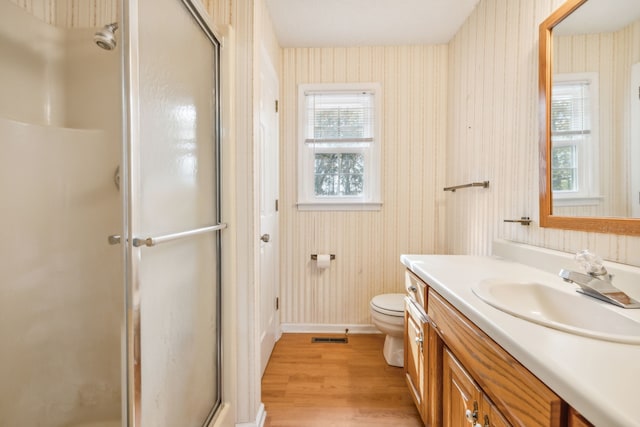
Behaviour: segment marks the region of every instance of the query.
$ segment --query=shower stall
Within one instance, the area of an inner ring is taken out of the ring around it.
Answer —
[[[221,402],[220,234],[225,227],[220,221],[219,44],[200,5],[188,0],[145,0],[45,1],[0,0],[0,195],[2,199],[0,241],[0,427],[163,427],[208,425]]]

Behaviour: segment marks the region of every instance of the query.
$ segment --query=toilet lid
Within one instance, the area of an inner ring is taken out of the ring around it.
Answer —
[[[393,316],[404,316],[404,294],[381,294],[373,297],[370,304],[373,309],[381,313]]]

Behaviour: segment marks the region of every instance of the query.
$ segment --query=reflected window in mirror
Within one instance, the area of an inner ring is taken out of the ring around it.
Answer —
[[[567,0],[540,24],[540,94],[541,116],[540,165],[540,226],[563,229],[635,235],[640,235],[640,164],[640,31],[640,0]],[[590,110],[584,126],[571,127],[568,122],[553,122],[559,116],[568,121],[574,116],[561,108],[569,108],[570,101],[554,99],[561,94],[559,86],[564,74],[582,74],[594,73],[597,77],[597,91],[591,82]],[[583,150],[590,145],[593,149]]]
[[[598,83],[597,73],[578,73],[576,74],[559,74],[554,76],[552,92],[551,113],[551,131],[552,147],[551,151],[553,200],[555,206],[576,206],[593,205],[600,202],[599,190],[598,157]]]

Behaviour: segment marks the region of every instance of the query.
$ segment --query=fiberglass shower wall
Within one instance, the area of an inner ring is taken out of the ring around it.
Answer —
[[[120,57],[118,52],[99,49],[91,40],[97,27],[116,20],[117,16],[98,17],[94,12],[81,14],[99,22],[83,22],[81,15],[69,20],[77,29],[59,21],[73,16],[73,12],[54,8],[57,3],[62,7],[66,2],[51,2],[44,17],[6,0],[0,0],[0,172],[0,195],[2,199],[0,241],[0,425],[7,427],[37,426],[50,427],[90,425],[94,422],[111,420],[119,425],[121,409],[121,323],[123,316],[123,277],[120,247],[108,245],[107,236],[122,230],[120,199],[114,180],[114,172],[120,161],[121,142]],[[118,10],[115,4],[102,9],[112,11]]]

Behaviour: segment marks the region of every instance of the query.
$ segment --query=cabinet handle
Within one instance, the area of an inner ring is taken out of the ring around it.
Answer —
[[[415,337],[415,341],[420,347],[420,351],[423,352],[424,350],[424,337],[421,331],[418,336]]]
[[[484,426],[479,426],[479,424],[478,423],[478,427],[491,427],[490,420],[489,421],[489,416],[485,414],[484,419]]]
[[[412,285],[412,286],[409,287],[409,291],[413,292],[417,292],[418,288],[417,290],[417,287]]]
[[[465,412],[465,417],[468,422],[472,424],[474,423],[473,415],[471,410],[469,409],[468,408]]]
[[[474,427],[481,427],[478,422],[477,424],[478,416],[478,405],[477,401],[474,401],[473,407],[473,411],[469,409],[468,408],[465,412],[465,417],[468,422]]]

